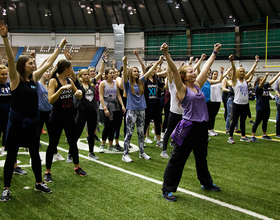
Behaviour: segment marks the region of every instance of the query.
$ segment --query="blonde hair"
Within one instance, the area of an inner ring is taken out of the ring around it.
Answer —
[[[4,65],[0,65],[0,72],[2,72],[2,70],[6,70],[9,71],[9,68],[8,67]]]
[[[78,74],[78,78],[79,80],[82,84],[85,89],[86,89],[83,83],[84,83],[82,78],[82,74],[86,72],[89,72],[88,69],[82,69],[80,70],[79,70]],[[90,85],[95,88],[95,86],[91,81],[90,79],[89,85]]]
[[[133,69],[136,68],[138,71],[139,73],[139,69],[137,67],[132,67],[128,69],[128,78],[130,82],[132,95],[133,93],[135,96],[135,92],[133,84],[132,85],[134,78],[133,80],[132,73]],[[144,83],[141,79],[139,79],[140,74],[136,80],[135,78],[136,82],[137,86],[138,84],[139,90],[139,95],[145,94],[144,93],[144,88],[145,90]]]
[[[237,78],[239,78],[239,74],[242,68],[244,70],[244,74],[246,74],[245,71],[246,70],[242,67],[238,67],[236,70],[236,74]],[[245,78],[245,75],[244,76]]]

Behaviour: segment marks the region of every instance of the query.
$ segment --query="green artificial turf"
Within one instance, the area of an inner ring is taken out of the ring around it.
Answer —
[[[44,194],[34,191],[34,176],[31,167],[23,167],[29,173],[24,176],[13,175],[10,201],[0,203],[1,210],[0,215],[0,220],[7,219],[255,219],[255,217],[185,193],[181,191],[174,193],[177,198],[177,202],[167,202],[161,195],[161,185],[135,175],[139,174],[157,181],[161,182],[168,159],[164,159],[160,155],[161,149],[154,144],[146,144],[145,152],[153,159],[147,161],[139,158],[139,152],[129,153],[134,163],[126,163],[121,160],[122,154],[96,153],[100,161],[106,164],[101,164],[87,159],[88,152],[84,150],[79,150],[81,167],[89,174],[85,177],[81,177],[74,174],[73,165],[62,161],[54,162],[52,168],[53,183],[47,183],[54,193]],[[187,161],[179,187],[186,190],[235,206],[275,219],[280,219],[280,198],[279,187],[280,177],[279,173],[280,161],[280,142],[259,139],[257,143],[239,142],[240,135],[234,135],[235,144],[231,145],[227,141],[228,136],[224,132],[215,137],[210,138],[208,152],[208,166],[215,184],[221,187],[221,192],[211,192],[201,189],[199,182],[196,175],[195,161],[192,153]],[[225,132],[225,123],[223,117],[223,111],[222,106],[216,118],[215,130]],[[59,153],[66,158],[68,147],[63,133],[59,145]],[[29,155],[18,154],[20,165],[29,165]],[[268,122],[268,134],[275,139],[275,122]],[[275,100],[271,100],[271,119],[275,120],[276,116]],[[252,126],[247,119],[246,124],[246,135],[250,136]],[[255,101],[250,101],[251,112],[255,121]],[[136,128],[131,142],[137,146]],[[48,143],[48,134],[42,134],[41,140]],[[261,125],[257,129],[256,136],[262,136]],[[136,173],[133,175],[123,172],[113,167]],[[45,153],[47,146],[42,144],[40,151]],[[169,144],[166,152],[170,155],[172,148]],[[2,173],[0,177],[0,182],[4,182]],[[45,165],[42,165],[42,175],[45,170]],[[86,138],[85,130],[81,138]],[[0,160],[4,160],[6,156],[1,156]],[[152,140],[155,135],[149,134]],[[95,146],[99,146],[100,142],[96,142]],[[119,140],[124,140],[122,135]],[[101,139],[101,133],[97,134]],[[25,190],[24,187],[31,187]],[[100,126],[101,131],[104,126]]]

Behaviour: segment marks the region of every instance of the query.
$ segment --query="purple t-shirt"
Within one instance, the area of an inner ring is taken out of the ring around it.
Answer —
[[[183,119],[194,122],[201,122],[208,121],[209,119],[206,103],[204,94],[203,94],[199,88],[195,85],[196,90],[197,88],[198,93],[196,93],[187,87],[186,88],[186,94],[182,101],[181,100],[181,105],[184,111],[183,115]]]

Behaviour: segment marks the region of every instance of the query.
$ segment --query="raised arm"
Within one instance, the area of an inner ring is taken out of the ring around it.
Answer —
[[[127,65],[128,65],[127,61],[127,57],[125,55],[122,60],[123,62],[123,80],[126,84],[128,80]]]
[[[269,83],[269,87],[277,80],[280,75],[280,71]]]
[[[168,66],[168,69],[169,67],[171,72],[172,72],[175,85],[178,92],[179,99],[182,100],[185,95],[186,91],[186,87],[182,81],[177,68],[170,55],[168,52],[168,45],[165,43],[161,45],[161,49],[160,49],[163,53],[165,55]]]
[[[144,74],[145,77],[145,81],[147,79],[154,70],[156,70],[157,66],[161,63],[163,62],[163,56],[160,56],[159,60],[148,70],[149,71]]]
[[[265,76],[261,82],[260,81],[259,88],[262,89],[265,84],[266,81],[269,74],[267,71],[265,74]]]
[[[232,74],[232,82],[233,86],[235,86],[237,82],[237,77],[235,64],[233,60],[234,60],[234,56],[232,55],[230,55],[229,58],[230,64],[231,62]]]
[[[137,58],[141,66],[142,70],[142,75],[144,75],[146,71],[146,68],[143,62],[138,53],[137,49],[136,48],[133,52],[133,53]]]
[[[212,65],[216,57],[218,52],[219,52],[221,45],[222,44],[218,43],[214,45],[214,49],[211,55],[203,66],[203,67],[200,74],[198,76],[195,83],[200,87],[198,88],[202,88],[202,87],[204,84],[207,78],[207,73],[210,68]]]
[[[201,63],[206,57],[205,53],[204,55],[203,53],[200,58],[195,64],[193,68],[194,68],[194,70],[198,69],[200,67]]]
[[[35,83],[37,82],[46,71],[53,63],[55,61],[61,50],[67,43],[67,42],[66,38],[63,38],[60,43],[59,45],[53,53],[48,59],[44,65],[39,69],[33,72],[33,79]]]
[[[8,29],[7,25],[5,25],[4,21],[0,21],[0,33],[3,40],[6,53],[8,58],[9,74],[11,89],[12,90],[14,90],[18,85],[20,81],[20,77],[16,69],[15,60],[14,53],[13,55],[12,49],[7,37],[8,37]]]
[[[257,54],[255,57],[255,61],[249,72],[246,74],[244,78],[247,79],[253,74],[254,74],[256,68],[259,61],[259,57]]]

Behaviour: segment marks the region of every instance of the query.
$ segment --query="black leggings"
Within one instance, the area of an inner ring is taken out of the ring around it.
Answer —
[[[254,124],[252,128],[252,133],[255,133],[257,129],[257,128],[261,122],[262,120],[263,122],[262,127],[262,131],[265,132],[267,131],[267,123],[270,116],[270,107],[269,109],[259,110],[257,112],[256,119]]]
[[[114,116],[115,114],[116,116],[115,120],[114,120],[116,124],[115,129],[116,129],[115,132],[115,139],[119,139],[121,124],[122,126],[123,117],[123,113],[122,111],[121,111],[114,112]]]
[[[217,115],[220,108],[220,102],[210,102],[212,101],[209,102],[210,108],[210,112],[209,116],[208,129],[211,129],[211,131],[214,127],[215,123],[215,119]]]
[[[98,118],[96,109],[89,111],[87,111],[80,109],[77,110],[76,121],[76,136],[77,140],[79,139],[84,129],[85,125],[86,121],[87,122],[88,130],[88,138],[89,152],[92,153],[94,148],[94,143],[95,141],[94,136],[96,127],[97,119]]]
[[[164,108],[164,121],[162,125],[162,132],[165,132],[166,128],[167,129],[169,117],[170,109],[170,99],[169,99],[166,104]]]
[[[39,136],[37,124],[32,125],[27,128],[23,128],[20,123],[13,123],[10,128],[6,141],[6,146],[7,154],[5,163],[4,168],[4,187],[10,187],[12,177],[14,168],[14,164],[16,160],[18,151],[22,143],[24,143],[24,145],[29,147],[29,152],[31,159],[32,167],[35,177],[36,183],[42,182],[42,178],[41,159],[39,153]]]
[[[145,120],[144,133],[146,133],[147,129],[151,119],[154,119],[155,133],[156,135],[160,135],[161,133],[160,125],[161,123],[161,107],[160,109],[159,104],[157,104],[153,106],[151,105],[147,105],[147,108],[145,110]],[[152,107],[154,108],[151,114],[150,112],[150,108]]]
[[[73,159],[74,164],[79,164],[79,159],[77,141],[76,126],[75,122],[74,115],[72,116],[61,116],[61,118],[58,118],[54,119],[50,117],[50,122],[49,139],[49,145],[47,149],[46,156],[46,169],[51,169],[52,164],[53,156],[58,145],[61,135],[63,128],[64,130],[66,135],[67,141],[70,147],[69,151]]]
[[[182,115],[174,113],[170,111],[169,114],[168,119],[167,130],[164,136],[163,143],[163,149],[161,150],[166,151],[169,138],[176,126],[182,119]]]
[[[184,167],[187,160],[192,150],[194,155],[196,164],[197,176],[202,186],[203,185],[208,185],[214,182],[213,181],[208,169],[207,160],[208,137],[207,122],[193,122],[193,126],[185,138],[181,146],[175,143],[174,149],[172,153],[169,161],[165,170],[164,176],[164,180],[162,190],[167,191],[176,192],[178,186],[181,179]]]
[[[233,135],[234,128],[238,120],[240,116],[240,123],[241,135],[244,136],[245,136],[245,124],[246,118],[248,114],[248,106],[246,103],[245,105],[233,103],[233,116],[232,121],[230,127],[230,137],[234,136]]]
[[[102,140],[106,142],[107,136],[109,141],[113,141],[114,136],[114,132],[116,131],[118,126],[119,126],[117,122],[117,117],[120,117],[118,111],[113,111],[113,120],[110,121],[108,117],[105,115],[104,110],[101,110],[100,113],[102,120],[104,124],[104,128],[102,132]]]

